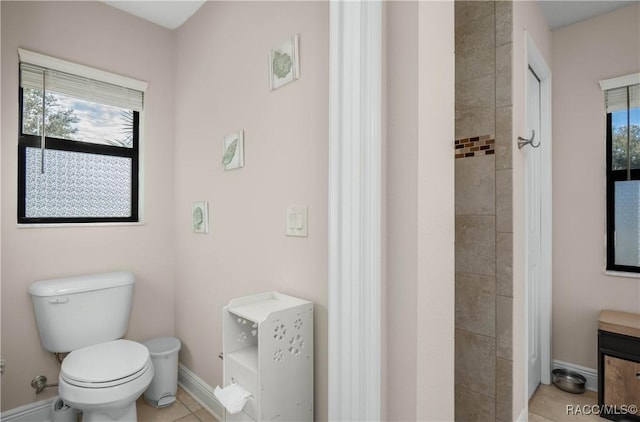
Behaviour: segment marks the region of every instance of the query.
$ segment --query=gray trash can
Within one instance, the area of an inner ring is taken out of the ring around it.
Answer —
[[[175,402],[177,389],[178,363],[178,353],[181,347],[181,341],[174,337],[159,337],[147,341],[143,343],[149,350],[151,359],[154,366],[155,373],[150,385],[144,394],[145,401],[156,408],[165,407],[170,405]]]

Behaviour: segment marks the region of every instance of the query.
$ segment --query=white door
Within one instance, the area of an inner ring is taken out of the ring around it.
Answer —
[[[528,394],[530,399],[541,381],[541,353],[540,294],[542,270],[541,236],[542,232],[541,223],[541,161],[541,148],[533,148],[530,144],[524,147],[525,159],[525,218],[526,278],[525,283],[527,287],[528,348]],[[541,130],[540,81],[534,72],[529,68],[527,79],[527,137],[535,132],[534,145],[540,143]]]

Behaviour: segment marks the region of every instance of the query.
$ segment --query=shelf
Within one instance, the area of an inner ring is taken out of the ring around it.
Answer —
[[[314,315],[312,302],[272,291],[233,299],[224,307],[223,320],[223,375],[225,387],[235,383],[239,384],[252,394],[253,398],[247,401],[240,413],[233,415],[227,414],[227,420],[237,422],[263,422],[275,420],[306,422],[312,422],[314,414],[313,409],[313,339]]]
[[[288,309],[293,307],[307,304],[311,306],[311,302],[275,292],[270,293],[250,296],[237,300],[232,300],[228,307],[228,311],[238,316],[257,323],[264,322],[271,313]]]
[[[225,359],[228,359],[245,368],[252,372],[257,373],[258,369],[258,346],[250,346],[225,355]]]

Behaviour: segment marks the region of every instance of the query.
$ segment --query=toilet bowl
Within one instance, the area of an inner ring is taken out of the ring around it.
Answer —
[[[154,370],[148,349],[140,343],[122,339],[126,332],[131,308],[135,278],[131,272],[121,271],[38,281],[29,286],[42,345],[45,350],[55,353],[70,352],[62,362],[59,380],[59,395],[70,406],[83,411],[83,422],[137,421],[136,402],[153,380]]]
[[[154,375],[154,368],[147,348],[141,344],[127,340],[116,340],[110,342],[102,343],[73,351],[63,360],[59,380],[59,395],[72,407],[83,411],[83,422],[137,421],[136,402],[149,385]]]

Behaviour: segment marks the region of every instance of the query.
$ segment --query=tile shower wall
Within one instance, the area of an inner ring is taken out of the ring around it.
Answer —
[[[455,1],[456,94],[455,117],[455,144],[451,146],[455,159],[456,264],[455,291],[455,418],[459,421],[512,421],[512,310],[513,304],[512,251],[511,78],[512,26],[512,1]]]

